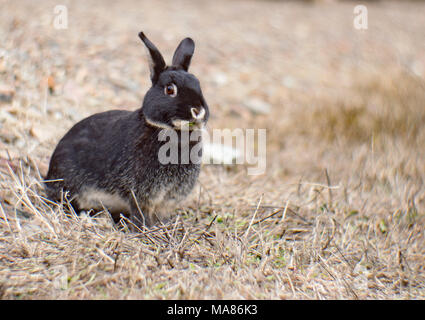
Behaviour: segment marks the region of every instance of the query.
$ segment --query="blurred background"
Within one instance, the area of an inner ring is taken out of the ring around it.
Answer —
[[[260,197],[263,205],[282,206],[289,201],[306,220],[313,221],[324,212],[330,212],[340,225],[353,218],[352,243],[361,247],[360,236],[368,237],[370,228],[385,237],[397,214],[403,217],[396,239],[377,239],[376,247],[388,248],[406,238],[410,232],[421,232],[425,210],[425,1],[245,1],[241,0],[193,1],[184,0],[162,1],[111,0],[65,1],[0,1],[0,169],[7,175],[7,164],[17,169],[19,160],[45,174],[51,153],[59,139],[74,123],[94,113],[117,108],[131,110],[140,107],[144,94],[150,86],[149,70],[144,48],[137,35],[142,30],[159,47],[168,63],[180,40],[190,35],[195,41],[196,47],[190,71],[198,77],[211,112],[208,128],[267,128],[267,169],[263,176],[247,176],[245,166],[205,166],[200,178],[200,189],[182,205],[190,207],[202,203],[205,218],[213,211],[224,221],[233,217],[249,218]],[[367,8],[367,29],[355,28],[355,7],[360,4]],[[423,246],[410,246],[414,275],[425,267],[415,260],[424,254]],[[15,204],[13,192],[5,187],[0,190],[0,200],[11,207]],[[310,240],[309,227],[292,234],[298,239]],[[63,28],[63,20],[57,20],[61,10],[57,5],[66,6],[67,26]],[[396,258],[390,249],[384,259],[389,271]]]

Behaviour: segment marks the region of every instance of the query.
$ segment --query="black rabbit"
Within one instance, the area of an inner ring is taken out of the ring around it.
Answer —
[[[200,161],[193,161],[163,164],[157,155],[165,143],[176,143],[181,147],[180,152],[184,151],[183,134],[198,131],[206,124],[209,116],[209,110],[202,93],[198,79],[187,71],[194,51],[194,41],[189,38],[182,40],[174,54],[171,67],[166,65],[160,52],[142,31],[139,36],[149,51],[152,86],[145,95],[142,107],[135,111],[114,110],[96,114],[84,119],[73,126],[58,144],[51,158],[45,185],[48,197],[55,201],[60,201],[63,194],[68,195],[75,211],[107,208],[116,221],[122,212],[139,228],[143,225],[150,226],[159,220],[167,219],[169,215],[166,209],[186,197],[192,190],[200,172]],[[197,139],[186,144],[186,151],[197,147],[199,157],[202,153],[201,138],[199,134]],[[174,130],[178,141],[162,140],[159,135],[165,130]]]

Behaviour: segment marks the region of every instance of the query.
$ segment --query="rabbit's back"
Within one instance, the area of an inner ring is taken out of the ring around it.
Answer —
[[[46,179],[54,181],[46,183],[48,194],[51,199],[59,200],[62,188],[74,195],[79,193],[84,186],[96,186],[97,188],[108,189],[112,188],[114,182],[119,181],[119,174],[122,170],[121,168],[127,166],[126,155],[128,151],[128,131],[133,123],[132,119],[132,112],[120,110],[114,110],[96,114],[84,119],[73,126],[63,138],[59,142],[50,160],[49,169]]]

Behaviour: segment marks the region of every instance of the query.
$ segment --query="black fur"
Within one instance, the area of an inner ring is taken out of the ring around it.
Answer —
[[[77,211],[84,208],[80,205],[88,190],[94,190],[119,197],[129,204],[129,212],[111,211],[112,215],[125,214],[138,226],[153,224],[165,203],[178,202],[190,193],[199,175],[200,164],[192,162],[185,164],[161,164],[158,159],[158,151],[165,142],[159,141],[158,136],[163,127],[174,131],[173,120],[183,120],[192,121],[191,108],[205,108],[205,117],[201,120],[205,125],[209,115],[208,107],[202,94],[199,82],[196,77],[187,72],[194,49],[193,39],[187,38],[182,41],[174,54],[172,66],[167,67],[158,49],[148,40],[144,34],[140,33],[140,37],[148,48],[152,60],[151,73],[152,86],[145,95],[142,107],[134,112],[119,110],[113,110],[93,115],[74,125],[58,144],[51,158],[46,180],[58,180],[46,183],[47,194],[53,201],[60,201],[63,193],[68,193],[72,204]],[[177,95],[173,97],[166,94],[163,88],[173,82],[177,88]],[[193,147],[198,141],[194,141],[189,144],[189,148]],[[182,133],[177,131],[180,139]]]

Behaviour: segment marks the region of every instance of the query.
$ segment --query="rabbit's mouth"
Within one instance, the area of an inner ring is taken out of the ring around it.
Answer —
[[[171,121],[173,126],[175,130],[182,130],[189,131],[203,129],[205,125],[205,123],[204,121],[194,120],[186,120],[176,119]]]
[[[175,129],[180,130],[190,130],[188,131],[203,129],[205,125],[206,120],[205,118],[206,112],[204,107],[200,106],[196,107],[191,107],[190,111],[192,118],[189,120],[175,119],[171,121]]]
[[[180,130],[187,131],[198,130],[202,130],[205,126],[205,121],[195,120],[191,119],[193,120],[174,119],[169,121],[170,122],[165,123],[152,120],[147,117],[145,117],[146,123],[150,126],[158,128],[167,129]]]

